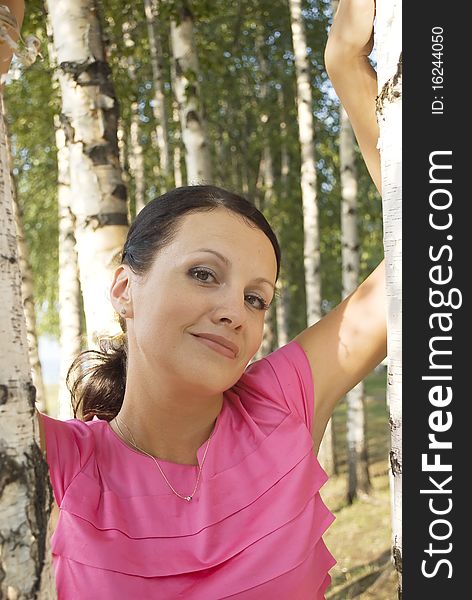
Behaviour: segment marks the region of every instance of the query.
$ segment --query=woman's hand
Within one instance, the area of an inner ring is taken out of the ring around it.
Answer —
[[[347,113],[365,162],[374,183],[380,192],[381,188],[380,156],[377,147],[379,131],[376,115],[377,77],[368,57],[373,47],[373,24],[375,13],[375,0],[341,0],[332,25],[325,50],[325,64],[327,73],[339,98]]]
[[[373,25],[375,14],[375,0],[340,0],[328,37],[327,43],[325,49],[325,63],[332,61],[339,61],[341,57],[345,59],[367,56],[372,52],[374,39],[373,34]]]
[[[0,0],[0,10],[4,15],[5,23],[0,18],[0,24],[13,41],[17,41],[19,37],[19,31],[22,25],[24,16],[24,0]],[[0,38],[0,92],[2,89],[2,76],[8,73],[13,54],[13,50],[8,43]],[[5,10],[5,6],[10,10]],[[15,21],[17,27],[14,26]]]

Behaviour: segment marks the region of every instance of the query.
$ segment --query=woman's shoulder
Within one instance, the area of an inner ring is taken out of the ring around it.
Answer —
[[[47,450],[48,438],[52,436],[75,438],[73,439],[78,443],[81,441],[90,440],[98,435],[101,435],[103,427],[107,422],[94,417],[92,420],[85,421],[78,418],[62,419],[36,410],[40,429],[40,435],[42,443]]]
[[[103,423],[98,420],[84,421],[75,418],[64,420],[37,411],[37,415],[40,425],[41,447],[49,467],[50,478],[55,497],[56,503],[60,506],[66,490],[73,480],[85,467],[95,455],[95,450],[99,445],[98,441],[102,437]]]
[[[242,376],[233,388],[240,396],[243,402],[260,404],[292,413],[300,418],[311,432],[314,404],[314,393],[311,368],[304,350],[295,339],[256,361],[248,365]]]

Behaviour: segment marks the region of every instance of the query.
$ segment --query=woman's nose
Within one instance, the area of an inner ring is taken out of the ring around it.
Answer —
[[[224,321],[230,324],[234,327],[237,327],[245,323],[247,316],[247,310],[245,304],[244,294],[227,293],[222,297],[213,312],[213,320],[217,323]]]

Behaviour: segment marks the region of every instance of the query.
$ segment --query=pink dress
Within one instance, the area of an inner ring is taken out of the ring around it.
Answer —
[[[240,380],[224,394],[224,403],[217,420],[197,491],[190,503],[178,497],[170,489],[152,459],[130,448],[115,433],[107,421],[96,419],[86,422],[75,419],[62,421],[43,414],[50,477],[60,516],[51,540],[54,567],[59,600],[113,600],[156,599],[217,600],[229,598],[236,600],[322,600],[331,579],[328,571],[336,563],[321,537],[334,518],[321,499],[319,491],[328,478],[315,457],[310,429],[313,415],[314,392],[310,365],[301,346],[293,341],[248,366]],[[160,460],[161,467],[174,488],[183,495],[191,493],[195,485],[198,467]],[[206,446],[205,441],[197,453],[200,465]]]

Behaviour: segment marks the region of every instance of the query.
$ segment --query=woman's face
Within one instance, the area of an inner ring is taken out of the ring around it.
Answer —
[[[209,212],[190,213],[183,217],[174,240],[158,253],[149,273],[142,279],[133,275],[127,266],[120,266],[116,271],[111,297],[116,311],[126,306],[130,369],[134,363],[146,373],[161,374],[202,393],[220,393],[236,383],[259,348],[262,341],[265,311],[263,307],[272,301],[277,268],[275,253],[270,241],[262,231],[248,225],[237,215],[222,207]],[[221,336],[238,346],[236,355],[197,337],[196,334],[211,334]]]

